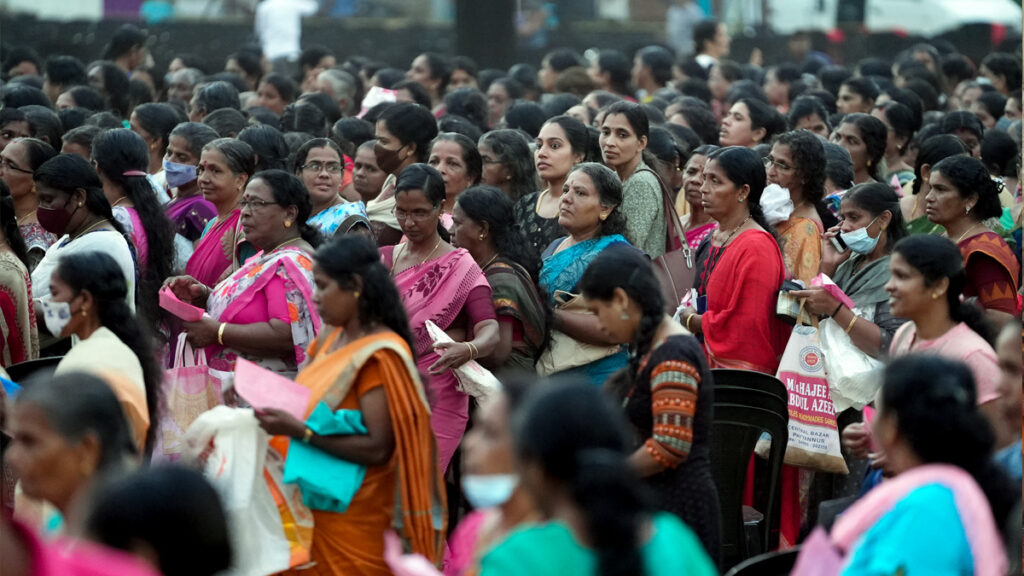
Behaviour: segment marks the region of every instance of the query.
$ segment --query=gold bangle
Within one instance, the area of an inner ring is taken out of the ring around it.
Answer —
[[[696,313],[691,313],[691,314],[687,316],[684,324],[686,329],[693,334],[693,330],[691,328],[690,324],[691,322],[693,317],[697,315]]]
[[[308,444],[315,433],[308,427],[306,427],[302,438],[302,442]]]
[[[858,320],[858,316],[854,314],[850,322],[844,331],[848,334],[849,334],[856,321]]]
[[[474,360],[479,354],[478,350],[472,342],[465,342],[470,351],[470,360]]]
[[[221,323],[218,329],[217,336],[217,340],[219,345],[224,346],[224,340],[223,340],[225,329],[228,323]]]

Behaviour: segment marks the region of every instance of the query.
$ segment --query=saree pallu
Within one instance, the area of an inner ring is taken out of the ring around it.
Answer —
[[[704,239],[718,229],[718,225],[717,221],[712,221],[695,229],[687,230],[685,233],[686,239],[689,246],[692,251],[696,251]]]
[[[546,321],[544,305],[532,280],[526,270],[518,264],[500,257],[483,271],[492,289],[492,298],[497,316],[511,318],[519,325],[513,329],[512,351],[504,366],[529,371],[534,370],[534,360],[537,356],[543,343],[546,329]]]
[[[141,219],[137,211],[134,207],[123,207],[119,206],[112,209],[113,214],[115,218],[127,231],[135,247],[140,275],[146,270],[148,262],[148,239]]]
[[[785,277],[786,270],[779,247],[771,235],[763,231],[748,231],[740,234],[722,251],[720,259],[710,272],[707,284],[707,312],[701,317],[706,352],[711,368],[730,368],[751,370],[775,375],[790,333],[789,327],[775,316],[777,293]]]
[[[192,242],[201,238],[202,234],[209,222],[217,217],[216,207],[200,194],[191,197],[177,198],[169,202],[165,207],[166,214],[173,224],[175,232]]]
[[[782,243],[783,258],[788,276],[802,281],[805,287],[809,287],[812,279],[817,275],[822,254],[821,237],[822,231],[814,221],[806,218],[794,217],[786,221],[778,224],[776,228]]]
[[[965,268],[968,272],[968,280],[963,293],[965,298],[976,297],[983,308],[998,310],[1012,314],[1019,315],[1017,295],[1020,265],[1013,251],[1000,235],[987,231],[962,241],[958,245],[962,254]],[[1006,274],[999,274],[991,278],[978,278],[972,269],[982,256],[986,256],[997,263]]]
[[[907,222],[906,226],[907,230],[910,235],[918,235],[922,234],[927,235],[940,235],[946,232],[944,228],[928,219],[927,215],[924,215]]]
[[[1,250],[0,255],[0,366],[5,368],[18,363],[39,358],[39,343],[36,322],[36,316],[33,309],[32,287],[28,269],[10,250]]]
[[[340,328],[310,345],[310,362],[295,380],[312,391],[306,417],[322,402],[333,409],[359,409],[359,397],[381,385],[385,390],[395,441],[394,454],[387,464],[369,467],[362,485],[344,513],[313,510],[314,525],[311,558],[317,565],[296,574],[391,575],[383,559],[385,531],[393,529],[402,537],[408,551],[421,554],[437,564],[443,551],[447,517],[444,485],[430,423],[430,413],[424,389],[407,343],[391,332],[366,336],[333,351],[331,346],[343,332]],[[289,440],[276,436],[271,445],[285,456]]]
[[[465,249],[458,249],[426,263],[409,268],[394,276],[400,297],[405,307],[416,342],[417,367],[424,374],[428,374],[428,368],[440,358],[433,348],[433,341],[424,324],[428,319],[443,330],[449,329],[462,310],[472,290],[479,286],[489,286],[483,272]],[[441,374],[429,376],[431,423],[437,442],[441,467],[445,471],[463,435],[468,421],[468,395],[458,390],[458,382],[453,372],[449,370]],[[394,247],[383,247],[381,253],[385,266],[392,269]]]
[[[283,284],[291,331],[294,354],[283,357],[254,357],[215,344],[206,347],[209,367],[219,370],[232,371],[237,358],[241,356],[269,370],[292,377],[306,358],[306,350],[316,337],[321,324],[313,299],[312,260],[305,252],[293,246],[285,246],[268,254],[261,252],[246,262],[244,266],[216,287],[209,297],[207,310],[211,317],[223,323],[232,323],[243,311],[250,316],[255,313],[261,317],[257,322],[267,322],[271,319],[267,309],[257,310],[251,305],[257,295],[264,294],[267,285],[279,278]]]
[[[578,284],[586,270],[596,257],[606,248],[614,244],[629,244],[625,237],[617,234],[595,238],[573,245],[560,252],[551,254],[544,258],[538,284],[546,293],[550,305],[553,309],[560,304],[555,299],[555,291],[575,293]],[[626,365],[629,356],[623,348],[619,353],[608,356],[581,366],[560,372],[562,375],[584,377],[593,384],[600,385],[611,375]],[[547,249],[553,252],[555,243]]]
[[[316,227],[326,240],[338,234],[345,235],[357,224],[363,224],[369,228],[370,224],[366,212],[366,208],[363,202],[345,202],[328,208],[312,216],[307,220],[307,224]]]
[[[36,266],[43,257],[48,249],[58,240],[57,236],[47,231],[38,223],[38,222],[34,221],[33,222],[19,223],[18,227],[26,246],[29,256],[29,260],[28,264],[30,273]]]
[[[186,274],[192,277],[207,286],[215,286],[230,275],[238,265],[237,249],[244,240],[244,233],[241,227],[240,218],[240,210],[235,208],[225,220],[217,220],[206,230],[186,266]]]

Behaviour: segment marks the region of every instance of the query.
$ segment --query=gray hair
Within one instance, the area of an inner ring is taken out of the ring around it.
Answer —
[[[342,111],[343,115],[348,116],[352,115],[355,110],[357,103],[355,99],[357,88],[357,80],[349,73],[345,71],[333,68],[321,72],[317,78],[330,84],[331,88],[334,93],[334,98],[339,101],[339,106],[342,106]],[[344,106],[340,103],[344,99]]]

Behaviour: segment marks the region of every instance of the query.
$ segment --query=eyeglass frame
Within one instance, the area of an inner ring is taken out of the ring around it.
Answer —
[[[0,157],[0,162],[5,170],[12,170],[26,174],[34,174],[34,171],[26,169],[19,167],[11,162],[9,158],[4,157]]]
[[[796,166],[790,166],[784,163],[780,163],[769,156],[762,158],[762,164],[766,170],[770,169],[774,165],[777,170],[784,172],[791,172],[796,170]]]
[[[414,216],[415,212],[406,212],[397,208],[394,208],[390,211],[399,223],[405,222],[406,220],[410,219],[414,222],[420,223],[429,220],[440,207],[435,207],[419,217]]]
[[[237,204],[240,210],[250,209],[251,210],[261,210],[267,206],[272,205],[281,205],[276,202],[270,202],[260,199],[246,199],[243,197]]]
[[[304,171],[309,171],[318,174],[322,172],[325,172],[329,174],[341,174],[344,170],[344,165],[341,163],[336,163],[332,162],[328,163],[313,162],[301,165],[298,167]],[[336,171],[333,171],[328,167],[335,166],[337,167]],[[320,168],[313,170],[316,164],[320,164]]]

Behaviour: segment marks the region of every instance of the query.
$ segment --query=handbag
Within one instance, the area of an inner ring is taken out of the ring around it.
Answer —
[[[693,287],[696,271],[692,252],[686,239],[684,230],[675,208],[670,189],[661,177],[650,168],[643,169],[654,175],[661,189],[662,201],[667,224],[666,249],[663,254],[653,259],[652,263],[662,291],[666,313],[673,315],[687,292]]]
[[[153,461],[175,461],[180,457],[183,447],[183,436],[190,425],[203,413],[223,403],[222,381],[212,374],[207,364],[205,349],[194,350],[187,341],[187,335],[181,332],[177,342],[172,367],[165,371],[162,387],[164,400],[159,408],[159,428],[153,453]]]
[[[558,330],[552,329],[550,333],[549,345],[539,359],[536,366],[539,375],[547,376],[591,363],[619,352],[620,346],[601,346],[581,342]],[[581,314],[592,314],[585,306],[582,296],[564,291],[556,290],[553,295],[556,305],[556,309]]]

